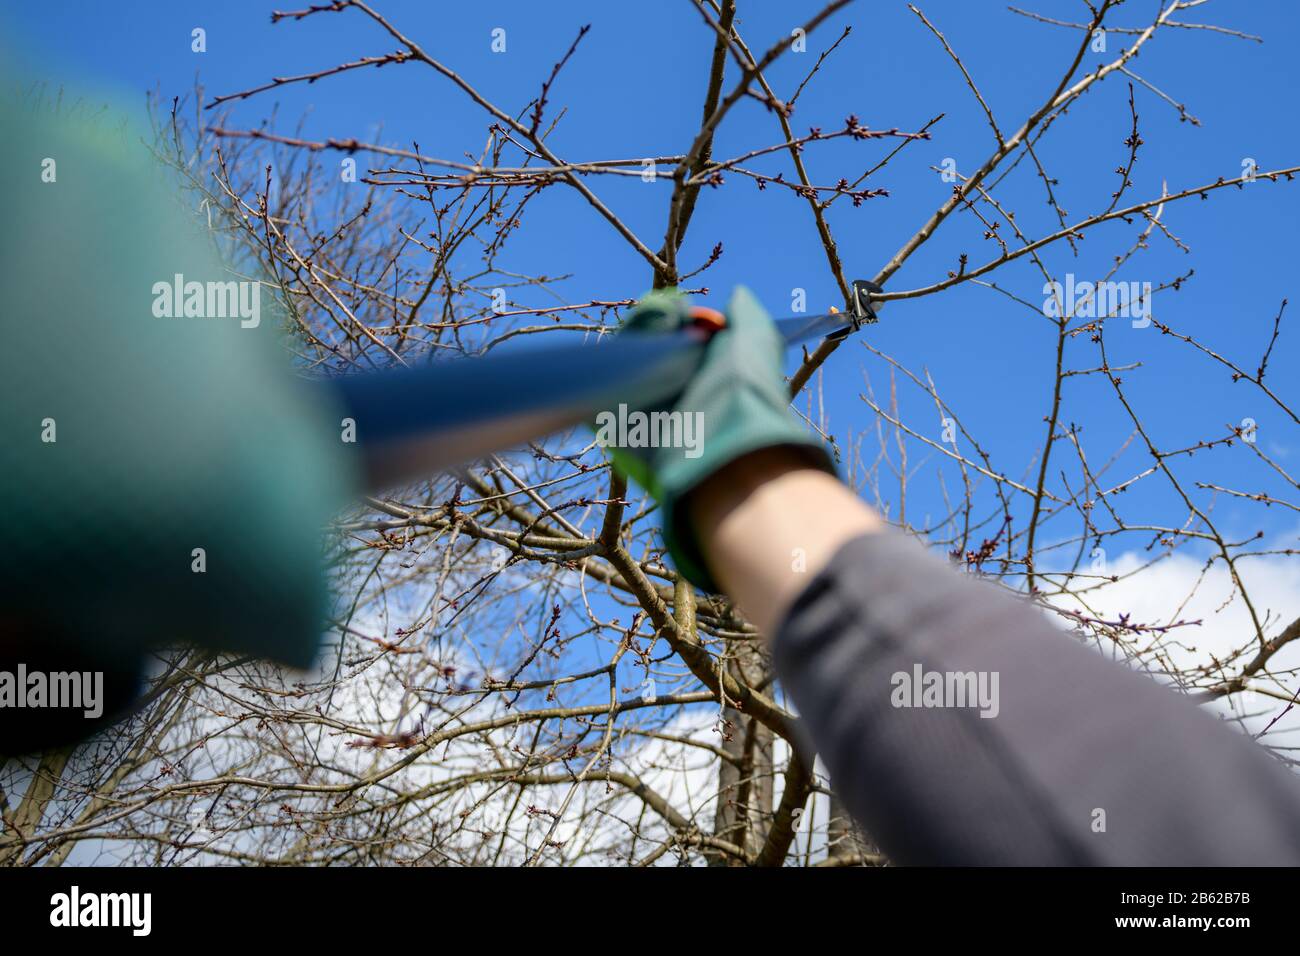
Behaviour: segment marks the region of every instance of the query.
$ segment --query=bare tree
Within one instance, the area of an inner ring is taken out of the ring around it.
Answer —
[[[28,866],[113,859],[131,863],[448,864],[877,864],[884,861],[869,836],[854,831],[817,766],[791,748],[795,727],[757,630],[724,598],[699,594],[665,564],[653,504],[613,472],[586,433],[572,432],[361,503],[331,530],[337,605],[322,666],[305,677],[252,661],[179,650],[160,655],[145,705],[128,723],[76,749],[0,761],[3,808],[0,861]],[[1158,241],[1187,249],[1170,222],[1182,201],[1290,182],[1300,166],[1172,185],[1158,195],[1130,196],[1142,145],[1137,98],[1197,120],[1133,63],[1153,38],[1212,30],[1226,43],[1257,40],[1233,29],[1179,19],[1208,0],[1163,0],[1153,20],[1118,22],[1118,0],[1100,0],[1076,23],[1013,9],[1047,31],[1071,30],[1078,45],[1028,116],[997,116],[941,25],[911,6],[942,64],[988,122],[988,158],[968,172],[936,167],[952,191],[871,278],[884,287],[938,229],[964,230],[974,247],[944,274],[913,288],[888,288],[876,305],[930,298],[971,283],[1035,317],[1055,349],[1039,450],[1030,462],[995,462],[927,372],[860,340],[868,372],[861,419],[836,438],[820,400],[824,367],[841,340],[807,350],[789,385],[796,409],[832,444],[851,483],[901,529],[950,554],[957,566],[1029,597],[1078,637],[1203,700],[1249,700],[1231,714],[1284,716],[1300,692],[1294,668],[1275,661],[1300,628],[1255,602],[1247,582],[1253,558],[1296,553],[1229,538],[1216,524],[1212,504],[1223,495],[1249,500],[1271,513],[1296,511],[1295,481],[1242,424],[1204,423],[1199,441],[1172,447],[1146,427],[1124,381],[1138,366],[1111,363],[1107,346],[1154,291],[1177,290],[1192,273],[1164,277],[1139,300],[1112,294],[1121,271]],[[339,15],[395,49],[219,96],[158,110],[159,158],[184,173],[223,253],[245,273],[265,277],[283,305],[297,362],[308,373],[388,366],[485,353],[518,336],[604,336],[634,299],[568,301],[554,277],[512,271],[507,254],[532,202],[546,189],[563,195],[582,240],[614,242],[644,263],[647,284],[688,288],[723,254],[723,241],[698,260],[682,261],[695,210],[720,188],[789,193],[808,208],[808,237],[824,249],[827,273],[849,309],[851,283],[831,226],[838,210],[886,200],[890,174],[943,120],[902,131],[887,116],[847,117],[838,128],[796,129],[797,100],[825,62],[857,40],[845,25],[794,89],[774,89],[765,72],[792,47],[790,32],[751,45],[739,31],[735,0],[695,0],[689,17],[714,40],[702,77],[698,131],[652,158],[563,158],[550,143],[563,115],[552,102],[558,78],[580,67],[584,25],[521,110],[499,105],[366,1],[336,0],[273,15],[277,22]],[[234,129],[224,106],[297,84],[345,82],[353,72],[424,70],[483,110],[484,134],[459,160],[345,135],[317,141],[268,123]],[[1109,585],[1146,576],[1176,552],[1208,547],[1202,578],[1221,568],[1251,624],[1233,649],[1199,652],[1188,646],[1187,596],[1171,596],[1168,617],[1150,621],[1099,612]],[[1131,122],[1128,139],[1106,147],[1118,160],[1116,188],[1085,215],[1068,214],[1037,148],[1087,92],[1106,88]],[[1262,352],[1234,358],[1180,330],[1175,315],[1150,319],[1168,345],[1189,349],[1294,423],[1297,416],[1267,373],[1286,303],[1259,321]],[[1075,423],[1070,386],[1083,377],[1106,383],[1130,435],[1119,448],[1090,447]],[[662,238],[638,234],[601,195],[603,182],[648,174],[666,181]],[[744,100],[761,102],[772,128],[770,145],[726,158],[714,154],[716,133]],[[1089,234],[1123,238],[1107,271],[1068,293],[1061,265]],[[1125,503],[1136,485],[1156,485],[1182,519],[1159,524]],[[840,139],[866,155],[844,176],[819,170],[818,148]],[[937,520],[908,508],[908,488],[930,481],[949,506]],[[1259,488],[1229,488],[1227,454],[1256,463]],[[834,0],[793,33],[818,38],[848,0]],[[1005,270],[1028,265],[1052,291],[1046,305]],[[1150,555],[1138,567],[1108,568],[1105,547]],[[1085,59],[1102,34],[1122,44],[1112,55]],[[1133,468],[1131,449],[1146,449],[1148,463]]]

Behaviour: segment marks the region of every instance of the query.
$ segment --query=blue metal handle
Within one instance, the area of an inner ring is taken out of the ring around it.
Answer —
[[[368,486],[375,491],[427,475],[499,449],[508,448],[588,420],[615,402],[643,406],[667,403],[681,393],[702,361],[709,336],[698,327],[667,334],[618,336],[596,345],[549,346],[325,379],[323,383],[353,422]],[[830,314],[777,320],[777,328],[788,346],[810,338],[846,333],[857,326],[850,315]]]

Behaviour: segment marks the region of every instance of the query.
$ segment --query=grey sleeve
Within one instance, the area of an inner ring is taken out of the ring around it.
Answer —
[[[774,665],[844,803],[893,861],[904,864],[1003,865],[1295,865],[1300,863],[1300,782],[1260,746],[1170,690],[1080,644],[1015,597],[963,574],[910,539],[888,532],[850,541],[795,600],[774,640]]]

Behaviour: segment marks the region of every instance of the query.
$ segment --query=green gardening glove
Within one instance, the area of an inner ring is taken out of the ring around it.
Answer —
[[[720,589],[707,570],[685,503],[689,494],[714,473],[751,452],[770,447],[786,447],[801,453],[812,466],[836,474],[829,451],[805,429],[791,409],[782,371],[785,345],[770,317],[747,287],[735,289],[726,312],[726,327],[712,335],[699,368],[681,395],[663,407],[628,411],[629,424],[640,411],[650,422],[645,432],[671,436],[673,440],[656,448],[635,441],[635,427],[625,429],[623,444],[605,443],[615,467],[642,485],[660,504],[664,513],[664,537],[677,571],[700,588],[713,593]],[[630,314],[619,334],[651,334],[677,331],[691,323],[689,300],[674,290],[660,290],[647,295]],[[669,419],[652,417],[667,412]]]
[[[5,331],[0,363],[0,671],[104,672],[103,721],[130,702],[149,650],[182,641],[307,667],[321,642],[328,603],[321,530],[356,485],[338,436],[338,416],[304,394],[286,362],[279,331],[286,320],[272,284],[224,268],[203,225],[188,212],[139,136],[109,113],[90,117],[0,89],[0,124],[10,142],[0,157],[0,194],[6,221],[0,232],[0,300]],[[75,709],[35,711],[0,706],[0,753],[16,753],[92,733],[100,724]],[[34,86],[0,72],[14,91]]]

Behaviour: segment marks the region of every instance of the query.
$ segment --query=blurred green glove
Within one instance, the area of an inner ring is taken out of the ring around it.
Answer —
[[[102,670],[116,675],[109,698],[123,704],[148,650],[182,641],[307,666],[321,641],[327,594],[323,572],[322,526],[348,500],[355,478],[338,440],[338,416],[307,399],[289,370],[280,339],[284,319],[271,286],[228,271],[136,133],[107,113],[99,118],[0,93],[0,124],[9,140],[0,161],[5,223],[0,233],[0,286],[4,296],[5,340],[0,352],[0,541],[0,669]],[[52,725],[44,713],[0,711],[0,751],[21,752],[39,744]],[[96,729],[76,713],[76,736]]]
[[[787,447],[805,456],[811,466],[836,474],[829,451],[805,429],[792,410],[782,373],[785,345],[771,318],[748,289],[742,286],[735,289],[726,312],[727,326],[710,338],[702,364],[682,394],[666,406],[650,409],[632,409],[615,413],[626,424],[617,428],[599,427],[612,421],[604,412],[597,420],[597,439],[606,447],[615,466],[642,486],[662,505],[665,542],[678,571],[698,587],[711,592],[719,590],[705,563],[684,502],[692,490],[725,466],[754,451],[771,447]],[[674,332],[690,324],[688,299],[674,290],[658,290],[647,295],[630,314],[619,334],[649,334]]]

